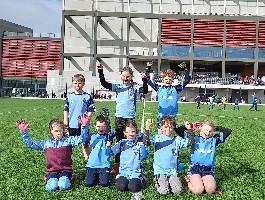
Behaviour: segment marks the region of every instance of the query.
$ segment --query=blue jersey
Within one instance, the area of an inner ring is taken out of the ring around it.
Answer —
[[[150,80],[148,80],[148,84],[157,92],[158,102],[158,116],[159,118],[164,115],[171,115],[175,117],[178,112],[178,93],[183,90],[190,80],[189,75],[188,73],[185,77],[185,79],[181,84],[168,86],[155,84],[155,83]]]
[[[85,142],[87,139],[88,126],[81,126],[81,135],[79,136],[63,136],[60,140],[56,140],[52,137],[53,138],[48,138],[43,140],[39,140],[35,141],[31,140],[29,133],[28,135],[28,130],[22,131],[20,131],[23,141],[28,148],[39,150],[44,150],[48,148],[58,148],[66,146],[71,146],[73,147]]]
[[[64,108],[64,110],[69,112],[68,123],[69,128],[79,128],[79,125],[78,120],[80,116],[86,112],[93,112],[95,111],[95,107],[93,99],[91,95],[85,92],[84,92],[81,94],[77,94],[73,92],[73,93],[68,94],[66,100]]]
[[[204,138],[200,136],[195,136],[194,139],[194,144],[192,145],[191,152],[191,165],[197,164],[198,165],[203,166],[207,166],[212,167],[214,164],[215,160],[216,148],[219,144],[224,142],[225,138],[223,132],[220,132],[220,133],[210,137],[206,138]]]
[[[189,141],[187,137],[184,138],[184,139],[178,136],[175,137],[162,134],[158,134],[150,138],[151,145],[155,146],[154,147],[154,161],[153,165],[154,171],[154,175],[163,174],[169,175],[176,174],[178,170],[177,168],[178,164],[178,156],[180,148],[185,147],[187,146]]]
[[[123,139],[117,143],[112,147],[112,151],[114,155],[121,153],[120,155],[120,159],[119,174],[117,177],[122,176],[126,177],[128,179],[137,178],[141,178],[142,174],[142,168],[141,163],[142,159],[146,158],[148,154],[148,152],[145,146],[134,140]]]
[[[132,84],[112,84],[112,91],[116,92],[116,111],[115,115],[116,117],[129,118],[134,118],[136,113],[136,101],[137,93],[139,92],[139,88],[140,88],[139,84],[134,83]]]
[[[88,139],[88,140],[90,143],[90,151],[89,158],[87,162],[86,167],[93,168],[110,168],[110,162],[111,148],[110,146],[106,146],[107,140],[107,134],[102,134],[94,133],[96,134],[92,134]]]

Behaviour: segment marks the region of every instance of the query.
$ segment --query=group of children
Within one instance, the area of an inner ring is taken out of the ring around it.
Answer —
[[[116,93],[115,135],[117,143],[113,144],[113,133],[109,128],[109,122],[105,115],[99,114],[94,121],[96,132],[90,133],[89,126],[95,107],[92,96],[82,90],[86,79],[80,74],[73,76],[72,82],[75,92],[67,95],[64,111],[64,120],[54,119],[50,121],[49,128],[51,137],[45,140],[35,141],[31,140],[28,131],[28,124],[24,119],[18,120],[17,124],[24,142],[30,148],[44,150],[46,163],[45,187],[49,191],[58,190],[65,190],[69,188],[73,178],[72,157],[72,147],[82,144],[85,161],[86,173],[84,181],[87,188],[98,184],[106,188],[110,183],[110,175],[116,175],[116,188],[120,191],[128,190],[133,193],[133,199],[140,199],[144,179],[143,170],[144,166],[142,160],[148,156],[148,145],[154,146],[154,159],[153,164],[155,185],[159,194],[166,194],[170,192],[177,193],[182,192],[182,183],[178,173],[178,162],[179,150],[183,147],[191,146],[191,164],[185,177],[189,188],[193,193],[198,194],[204,191],[211,193],[215,192],[216,185],[212,168],[214,164],[216,146],[224,141],[232,130],[221,127],[215,127],[211,119],[200,123],[193,124],[186,121],[183,126],[176,126],[176,115],[178,111],[178,92],[184,89],[190,80],[189,72],[186,68],[183,82],[177,85],[173,85],[174,74],[172,70],[167,70],[162,73],[162,79],[163,85],[158,85],[150,80],[148,73],[141,73],[143,81],[143,90],[146,94],[148,84],[158,93],[158,106],[157,133],[149,135],[151,125],[155,122],[151,119],[147,119],[144,133],[139,134],[135,120],[136,112],[136,97],[141,86],[133,81],[133,70],[129,67],[124,67],[121,72],[122,83],[110,83],[105,80],[103,66],[99,64],[98,69],[100,81],[102,86]],[[115,164],[111,171],[110,157],[115,155]],[[193,133],[200,130],[199,136]],[[213,134],[215,130],[220,132],[217,134]]]

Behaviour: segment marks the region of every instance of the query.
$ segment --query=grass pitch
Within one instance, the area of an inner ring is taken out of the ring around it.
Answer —
[[[86,188],[83,183],[85,172],[81,147],[74,148],[73,161],[76,179],[70,190],[62,192],[58,191],[50,193],[45,190],[44,185],[43,177],[45,170],[45,165],[43,152],[29,149],[24,145],[15,124],[16,120],[22,117],[26,119],[30,124],[30,134],[33,139],[43,139],[49,136],[48,129],[48,123],[52,117],[56,117],[63,118],[63,109],[64,101],[53,99],[32,100],[3,98],[5,99],[0,99],[0,161],[1,165],[0,170],[0,199],[65,199],[91,199],[100,200],[115,199],[129,200],[132,195],[128,192],[117,192],[115,188],[115,181],[113,176],[110,188],[95,187],[93,188]],[[216,161],[214,169],[216,175],[217,187],[222,189],[223,195],[206,195],[208,194],[197,195],[191,194],[184,182],[184,191],[179,195],[159,195],[152,182],[153,176],[152,163],[153,159],[152,150],[150,156],[145,161],[145,170],[147,174],[148,180],[143,191],[144,199],[150,200],[154,199],[158,200],[189,199],[246,199],[250,200],[265,199],[265,163],[264,148],[265,134],[265,126],[264,115],[265,107],[259,106],[257,112],[248,110],[249,106],[245,105],[240,107],[240,111],[234,111],[232,105],[228,105],[226,111],[222,111],[221,107],[215,106],[214,110],[208,110],[208,106],[202,105],[200,110],[196,110],[196,105],[192,103],[179,104],[179,112],[177,123],[182,124],[184,120],[196,121],[211,118],[219,125],[231,128],[233,131],[225,143],[219,146],[216,155]],[[105,101],[104,102],[96,101],[97,111],[96,116],[104,106],[110,108],[112,127],[114,127],[115,102]],[[156,120],[157,107],[157,103],[153,102],[146,102],[146,118],[152,117]],[[180,161],[186,164],[185,169],[180,172],[181,176],[186,173],[189,161],[189,149],[183,149],[180,154]],[[137,103],[137,121],[140,129],[143,103]],[[154,126],[151,132],[156,134]],[[92,131],[94,129],[92,122]]]

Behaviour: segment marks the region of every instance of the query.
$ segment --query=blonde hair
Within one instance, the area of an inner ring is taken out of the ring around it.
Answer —
[[[164,78],[167,76],[172,78],[173,80],[174,76],[174,71],[170,69],[168,69],[166,70],[161,73],[161,77]]]
[[[213,131],[214,129],[215,131],[215,125],[213,121],[209,119],[204,120],[201,124],[201,127],[205,125],[207,125],[211,127]]]
[[[83,75],[81,74],[76,74],[72,77],[72,81],[75,81],[85,83],[85,79]]]
[[[172,126],[175,127],[176,125],[175,118],[173,116],[169,115],[163,115],[160,119],[160,126],[162,126],[166,123],[168,123]]]
[[[63,129],[64,129],[64,125],[63,121],[57,118],[53,118],[55,119],[50,120],[49,125],[49,131],[51,134],[51,130],[52,130],[54,126],[58,126],[62,128]]]

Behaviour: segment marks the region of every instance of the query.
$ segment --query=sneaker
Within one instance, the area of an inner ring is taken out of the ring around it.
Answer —
[[[110,173],[111,175],[115,175],[119,173],[119,164],[115,164],[113,168]]]
[[[140,192],[136,192],[138,193],[132,193],[132,197],[131,200],[141,200],[142,198],[142,193]]]

